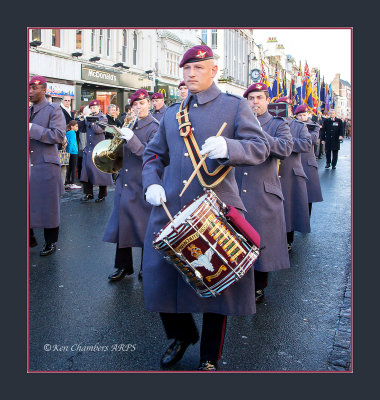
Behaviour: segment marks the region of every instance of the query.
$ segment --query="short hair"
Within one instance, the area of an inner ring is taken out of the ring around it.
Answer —
[[[125,105],[125,112],[129,112],[127,111],[131,110],[132,106],[130,104],[126,104],[128,105]]]
[[[46,94],[45,97],[48,99],[53,97],[49,94]]]
[[[110,104],[108,107],[108,111],[112,110],[111,109],[111,108],[115,108],[116,110],[116,105],[114,104]]]

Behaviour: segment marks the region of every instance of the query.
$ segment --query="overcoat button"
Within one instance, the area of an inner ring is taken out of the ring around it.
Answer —
[[[244,172],[244,175],[247,176],[249,174],[246,172]]]
[[[190,155],[188,153],[184,153],[184,156],[187,157]]]
[[[244,188],[243,193],[246,193],[248,191],[246,190]]]
[[[125,184],[123,185],[126,187],[129,185]]]
[[[196,104],[194,104],[194,107],[197,108],[199,106]]]

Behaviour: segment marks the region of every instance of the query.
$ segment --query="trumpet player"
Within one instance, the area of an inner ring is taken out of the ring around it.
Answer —
[[[143,89],[139,89],[131,96],[131,105],[136,117],[129,126],[121,128],[121,138],[125,140],[123,147],[123,164],[116,182],[114,197],[114,207],[103,238],[107,242],[116,243],[116,250],[114,267],[115,271],[108,276],[109,281],[117,281],[128,275],[133,274],[132,247],[143,247],[146,228],[151,210],[151,206],[144,200],[142,184],[142,156],[146,146],[158,130],[159,122],[149,113],[150,105],[149,93]],[[140,270],[139,279],[142,276]]]
[[[99,189],[98,198],[94,201],[97,203],[102,202],[105,198],[107,194],[106,187],[113,184],[111,175],[102,172],[96,168],[92,160],[92,153],[96,144],[105,139],[104,129],[95,123],[97,122],[91,122],[88,117],[98,117],[98,122],[107,122],[107,119],[100,110],[100,104],[98,100],[93,100],[88,104],[91,112],[89,116],[85,117],[84,121],[78,122],[78,126],[85,126],[86,132],[86,146],[83,150],[83,157],[80,181],[83,182],[84,195],[81,200],[83,202],[87,202],[94,198],[93,191],[93,185],[99,185]]]

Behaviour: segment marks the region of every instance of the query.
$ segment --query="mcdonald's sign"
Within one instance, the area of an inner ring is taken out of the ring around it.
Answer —
[[[162,93],[165,99],[169,98],[168,97],[169,87],[167,86],[158,86],[157,92]]]

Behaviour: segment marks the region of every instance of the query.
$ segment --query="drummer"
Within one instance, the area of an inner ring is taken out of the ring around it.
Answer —
[[[218,184],[213,190],[222,201],[244,212],[245,208],[239,195],[233,167],[239,165],[256,165],[265,161],[269,154],[270,146],[256,118],[253,117],[247,101],[240,96],[224,93],[213,82],[218,70],[215,64],[212,50],[204,45],[197,45],[188,50],[184,55],[180,64],[189,93],[184,102],[182,116],[188,111],[191,125],[180,130],[182,135],[192,135],[197,144],[195,152],[189,152],[179,130],[179,121],[176,117],[181,105],[176,103],[168,107],[162,119],[157,134],[147,145],[143,158],[143,188],[146,201],[154,206],[150,215],[144,247],[143,274],[145,304],[148,311],[159,312],[168,339],[174,340],[161,358],[161,367],[167,368],[179,361],[190,344],[195,344],[199,339],[199,333],[191,313],[203,313],[203,326],[201,334],[199,371],[214,371],[221,356],[226,325],[226,315],[250,315],[256,313],[254,279],[252,269],[238,282],[215,298],[201,298],[188,286],[174,267],[166,262],[152,246],[155,232],[159,232],[168,221],[168,217],[161,205],[160,198],[165,202],[171,214],[174,215],[199,195],[203,193],[203,186],[199,183]],[[205,153],[209,153],[206,163],[208,169],[201,168],[198,177],[194,179],[181,198],[179,195],[192,172],[196,161]],[[224,122],[228,123],[221,136],[215,136]]]
[[[255,273],[256,303],[263,302],[265,288],[268,284],[268,272],[284,269],[290,267],[289,256],[287,248],[285,220],[283,202],[283,197],[280,180],[278,174],[278,162],[291,154],[293,146],[292,138],[289,127],[284,118],[272,116],[267,110],[270,99],[267,85],[261,83],[255,83],[246,90],[243,96],[247,99],[252,110],[256,115],[270,144],[270,155],[265,162],[257,166],[246,166],[236,168],[236,178],[239,188],[241,197],[248,212],[247,219],[258,232],[260,236],[262,250],[259,258],[254,265]]]
[[[159,124],[149,112],[150,104],[149,94],[145,89],[138,89],[131,97],[130,103],[134,112],[139,118],[131,128],[125,127],[121,128],[121,137],[126,140],[123,146],[123,164],[116,182],[114,197],[114,207],[102,241],[116,243],[115,270],[108,278],[111,282],[120,280],[127,275],[133,274],[132,247],[143,247],[146,228],[151,209],[150,205],[143,200],[141,175],[142,167],[142,155],[148,142],[152,139],[157,131]]]

